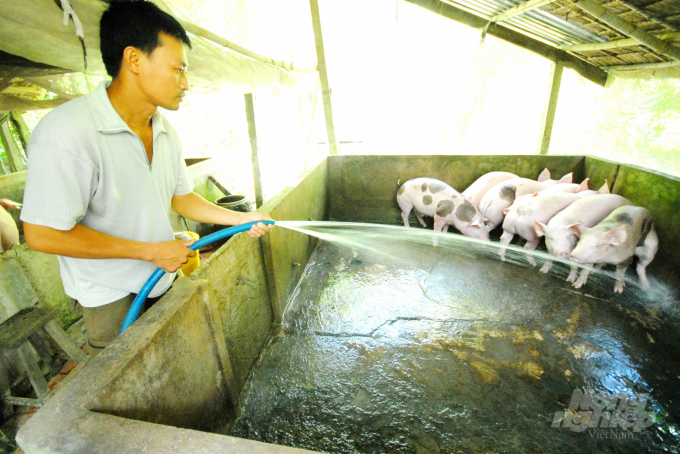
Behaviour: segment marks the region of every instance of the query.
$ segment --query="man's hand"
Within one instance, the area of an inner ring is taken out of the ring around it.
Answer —
[[[252,226],[247,232],[251,237],[256,238],[260,237],[270,231],[274,230],[274,225],[268,224],[259,223]],[[266,220],[273,221],[273,219],[268,216],[258,213],[248,213],[243,215],[241,220],[238,225],[244,224],[249,222],[253,222]]]
[[[188,241],[173,240],[159,243],[155,243],[152,252],[152,256],[149,261],[153,263],[157,267],[162,269],[167,272],[171,273],[176,271],[184,264],[188,262],[189,257],[195,257],[197,252],[187,248],[195,242],[193,239]]]

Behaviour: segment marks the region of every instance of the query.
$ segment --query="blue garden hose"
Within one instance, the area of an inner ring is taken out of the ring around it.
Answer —
[[[157,268],[141,289],[134,300],[125,318],[119,334],[122,334],[124,330],[128,328],[137,318],[143,304],[151,291],[165,273],[163,269]],[[221,239],[243,232],[250,230],[252,226],[261,223],[267,225],[273,225],[275,221],[256,221],[235,226],[216,232],[198,240],[187,249],[195,250]]]

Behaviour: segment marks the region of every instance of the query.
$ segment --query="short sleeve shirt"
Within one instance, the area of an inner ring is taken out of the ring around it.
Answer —
[[[167,120],[158,112],[152,116],[153,142],[153,156],[150,164],[142,140],[132,131],[113,108],[106,90],[111,81],[103,81],[93,92],[54,109],[41,120],[32,134],[28,148],[28,169],[21,217],[22,221],[61,230],[69,230],[79,223],[94,230],[119,238],[143,242],[164,242],[174,238],[168,215],[173,195],[189,194],[193,189],[182,155],[179,137]],[[140,260],[122,259],[84,259],[59,256],[60,270],[65,292],[86,307],[100,306],[138,292],[156,268],[152,263]],[[161,295],[171,285],[174,274],[166,274],[152,290],[150,297]]]

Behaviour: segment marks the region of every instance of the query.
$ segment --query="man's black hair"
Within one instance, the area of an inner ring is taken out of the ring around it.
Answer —
[[[121,68],[124,49],[129,46],[135,47],[148,54],[161,45],[160,32],[174,37],[190,48],[191,44],[186,32],[176,19],[162,10],[152,2],[144,0],[114,0],[102,16],[100,23],[100,47],[103,61],[108,74],[115,79],[118,75]]]

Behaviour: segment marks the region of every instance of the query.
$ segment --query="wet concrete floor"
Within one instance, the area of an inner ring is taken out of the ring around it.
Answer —
[[[392,247],[390,260],[364,249],[320,242],[308,265],[285,314],[283,323],[273,334],[245,388],[240,415],[232,429],[232,435],[272,443],[334,453],[498,453],[680,452],[675,423],[680,415],[680,381],[677,300],[673,292],[657,282],[650,297],[631,284],[621,296],[612,292],[614,282],[605,275],[593,276],[586,288],[577,290],[564,280],[569,268],[557,265],[548,276],[523,263],[521,253],[504,264],[493,252],[475,253],[475,245],[467,249],[417,245]],[[574,391],[590,389],[613,401],[606,416],[620,416],[618,427],[604,428],[606,418],[582,432],[583,407],[567,412]],[[647,393],[651,395],[642,412],[635,399]]]

